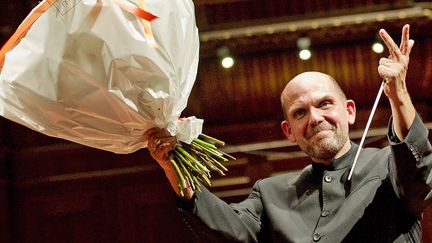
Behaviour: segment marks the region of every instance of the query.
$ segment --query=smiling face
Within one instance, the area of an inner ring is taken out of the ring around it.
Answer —
[[[332,78],[325,74],[317,72],[307,72],[299,75],[289,82],[282,93],[281,99],[285,112],[286,120],[281,123],[282,128],[288,139],[292,142],[296,142],[303,151],[310,156],[313,161],[320,163],[328,164],[348,151],[350,147],[349,134],[349,125],[353,124],[355,119],[355,103],[351,100],[347,100],[340,89]]]

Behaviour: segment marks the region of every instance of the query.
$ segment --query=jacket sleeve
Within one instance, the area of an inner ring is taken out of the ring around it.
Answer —
[[[392,120],[390,120],[389,131],[388,138],[390,142],[392,153],[390,159],[390,177],[394,188],[397,195],[405,204],[411,213],[419,219],[423,211],[426,207],[432,203],[432,174],[431,170],[432,166],[432,148],[428,136],[428,130],[417,113],[414,121],[404,141],[400,141],[396,136],[393,130]]]
[[[193,201],[189,207],[182,205],[179,208],[185,220],[200,242],[221,242],[221,239],[228,240],[228,242],[258,242],[260,237],[259,233],[262,227],[262,222],[261,218],[263,213],[259,189],[257,182],[248,198],[240,203],[229,205],[214,195],[205,188],[201,187],[201,192],[197,192]]]

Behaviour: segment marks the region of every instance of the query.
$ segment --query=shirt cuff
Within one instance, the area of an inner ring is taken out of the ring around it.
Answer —
[[[428,139],[428,130],[425,126],[421,118],[417,112],[416,115],[412,124],[408,131],[408,132],[404,140],[402,141],[398,138],[394,130],[393,121],[393,117],[390,117],[388,128],[388,134],[387,134],[389,142],[392,144],[398,144],[404,142],[410,144],[422,143],[423,141]]]
[[[174,194],[177,206],[179,210],[185,212],[189,212],[193,210],[195,206],[196,194],[195,192],[193,196],[190,200],[185,200],[180,197],[176,194]]]
[[[397,136],[394,130],[393,121],[393,117],[391,116],[389,120],[388,128],[388,132],[387,136],[390,143],[392,143],[397,144],[402,142]]]

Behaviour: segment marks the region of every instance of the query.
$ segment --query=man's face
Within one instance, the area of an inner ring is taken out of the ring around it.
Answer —
[[[287,118],[281,125],[288,139],[292,142],[296,142],[302,150],[310,156],[315,162],[328,163],[348,151],[350,146],[348,130],[350,125],[354,123],[355,115],[355,105],[353,101],[344,99],[328,76],[321,73],[313,72],[309,72],[300,75],[293,79],[285,88],[282,100],[284,104]]]

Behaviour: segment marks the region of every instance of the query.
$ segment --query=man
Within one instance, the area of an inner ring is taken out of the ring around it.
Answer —
[[[379,32],[390,53],[390,58],[381,58],[378,69],[380,76],[386,79],[384,91],[390,102],[392,114],[389,125],[388,138],[391,146],[382,149],[368,148],[362,150],[351,181],[347,179],[358,146],[348,139],[349,125],[354,123],[356,110],[354,101],[347,99],[334,79],[325,74],[317,72],[307,72],[294,77],[286,86],[281,96],[285,119],[280,125],[289,141],[296,143],[312,159],[312,165],[308,166],[298,175],[282,175],[258,181],[247,199],[237,204],[228,205],[205,189],[201,192],[193,193],[190,189],[182,199],[182,210],[185,217],[199,237],[213,239],[223,238],[232,242],[421,242],[421,230],[419,224],[423,210],[432,202],[432,150],[427,131],[416,112],[406,88],[405,80],[410,54],[414,41],[409,39],[409,26],[405,25],[402,30],[402,38],[400,48],[396,45],[389,35],[383,30]],[[167,161],[166,156],[175,143],[165,130],[156,128],[149,131],[149,149],[152,155],[163,168],[174,190],[178,192],[176,178],[173,170]]]

